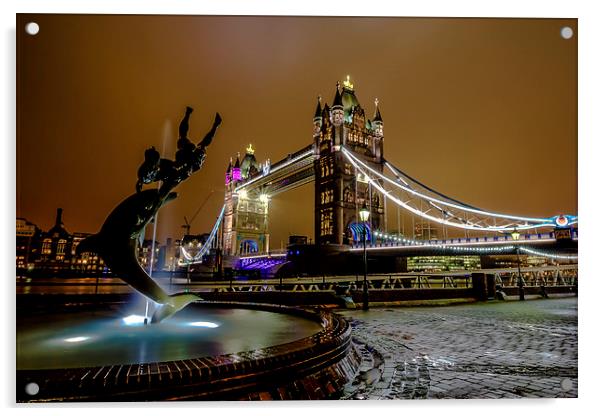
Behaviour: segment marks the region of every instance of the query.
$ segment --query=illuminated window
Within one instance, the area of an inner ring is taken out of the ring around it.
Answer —
[[[369,183],[369,178],[368,176],[361,173],[358,173],[356,177],[358,182],[365,183]]]
[[[321,173],[321,177],[325,177],[329,176],[330,173],[329,172],[328,166],[325,160],[320,162]]]
[[[322,210],[321,214],[320,227],[320,236],[330,235],[334,234],[333,233],[333,212],[332,208],[328,208],[330,209]]]
[[[52,240],[49,238],[47,238],[43,240],[42,253],[43,254],[50,254],[51,252],[51,248]]]
[[[344,191],[344,195],[343,196],[344,202],[349,203],[354,203],[355,201],[355,196],[353,191],[348,187],[346,187]]]
[[[65,252],[65,248],[67,241],[63,239],[61,239],[58,241],[57,250],[57,255],[63,255],[64,257]]]
[[[375,193],[372,198],[372,205],[377,208],[379,207],[380,200],[379,195]]]
[[[332,129],[328,128],[326,133],[322,132],[320,136],[320,143],[329,141],[331,136],[331,130]]]
[[[321,204],[327,204],[332,202],[334,198],[334,192],[331,188],[330,190],[322,191],[321,194]]]

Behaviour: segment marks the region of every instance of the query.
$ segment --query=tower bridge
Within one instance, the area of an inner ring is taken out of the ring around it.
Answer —
[[[314,224],[315,246],[309,251],[329,253],[347,253],[352,257],[361,249],[362,233],[366,233],[366,249],[371,255],[384,256],[482,254],[512,252],[518,248],[523,251],[534,245],[547,250],[538,254],[554,256],[553,250],[576,251],[578,217],[574,215],[560,215],[538,218],[494,212],[463,203],[431,188],[398,168],[384,158],[384,124],[377,99],[372,118],[368,118],[355,93],[354,87],[348,76],[342,85],[338,83],[330,106],[319,98],[314,112],[312,142],[273,164],[269,159],[261,163],[257,161],[253,147],[249,145],[244,156],[231,160],[226,170],[224,205],[206,243],[192,255],[184,247],[181,258],[187,263],[200,263],[211,248],[219,248],[226,258],[242,259],[248,264],[264,264],[271,268],[272,263],[292,258],[281,253],[270,252],[269,211],[271,198],[308,183],[314,182],[315,207]],[[387,209],[393,206],[430,227],[443,229],[443,239],[420,238],[390,232],[387,222]],[[449,238],[448,229],[465,232],[464,238]],[[361,223],[359,210],[369,211],[369,221]]]

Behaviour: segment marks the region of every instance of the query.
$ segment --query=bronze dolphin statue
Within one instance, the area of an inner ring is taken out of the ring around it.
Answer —
[[[176,197],[176,193],[172,192],[162,198],[158,189],[150,189],[134,194],[126,199],[116,207],[106,219],[99,233],[90,236],[83,240],[76,248],[78,253],[89,252],[97,253],[106,263],[110,268],[112,272],[146,297],[161,305],[152,316],[151,323],[156,323],[172,315],[190,303],[201,298],[196,295],[188,293],[181,293],[169,295],[153,280],[141,266],[137,259],[139,236],[146,226],[152,219],[159,208]]]

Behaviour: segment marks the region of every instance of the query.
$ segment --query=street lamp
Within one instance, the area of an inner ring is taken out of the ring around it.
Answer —
[[[370,212],[367,207],[365,201],[362,207],[359,212],[360,219],[362,223],[363,250],[364,272],[363,295],[363,310],[369,310],[368,302],[367,270],[367,253],[366,249],[367,229],[367,222],[369,218]]]
[[[525,299],[525,295],[523,281],[521,276],[520,265],[519,247],[517,243],[516,245],[517,264],[518,270],[518,279],[519,295],[519,299],[522,301],[526,300]],[[520,233],[516,230],[514,230],[511,234],[513,240],[517,242],[520,237]]]

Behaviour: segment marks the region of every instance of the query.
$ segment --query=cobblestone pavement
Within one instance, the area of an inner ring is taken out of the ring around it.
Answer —
[[[367,312],[359,310],[339,312],[351,321],[355,344],[362,357],[362,364],[356,378],[346,386],[342,399],[376,399],[479,398],[538,398],[577,397],[577,297],[540,300],[493,302],[441,307],[387,308],[374,308]]]

